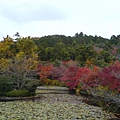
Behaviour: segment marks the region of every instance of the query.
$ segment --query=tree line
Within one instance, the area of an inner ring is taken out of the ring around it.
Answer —
[[[70,37],[72,36],[56,35],[46,36],[38,38],[34,37],[35,38],[29,37],[25,37],[27,38],[20,37],[19,33],[15,34],[20,38],[15,39],[17,40],[15,42],[12,37],[7,36],[4,40],[0,42],[0,57],[2,61],[9,60],[14,58],[18,59],[24,56],[26,56],[28,58],[34,58],[38,60],[36,61],[48,61],[52,62],[59,61],[67,61],[71,60],[79,62],[79,65],[82,66],[86,66],[86,64],[90,66],[91,65],[95,65],[100,67],[104,67],[110,65],[108,64],[112,64],[115,60],[120,60],[120,35],[114,36],[116,35],[112,35],[110,39],[107,39],[97,35],[93,36],[90,35],[88,36],[82,32],[79,33],[81,34],[76,33],[75,36]]]
[[[38,54],[39,60],[44,61],[49,61],[53,62],[56,60],[63,61],[74,60],[79,62],[80,64],[80,66],[85,66],[88,62],[97,66],[103,67],[108,65],[114,61],[116,60],[120,60],[120,35],[116,36],[114,35],[109,39],[104,38],[96,35],[97,36],[88,36],[85,34],[84,34],[81,32],[80,34],[76,33],[75,36],[71,37],[72,36],[57,35],[45,36],[37,39],[35,38],[30,38],[34,41],[38,48]]]

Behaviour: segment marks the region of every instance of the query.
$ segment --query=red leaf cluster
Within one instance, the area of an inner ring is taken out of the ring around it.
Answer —
[[[115,64],[108,67],[106,67],[101,70],[100,71],[99,67],[94,66],[93,68],[83,67],[81,68],[76,66],[78,65],[72,63],[75,63],[73,62],[69,61],[71,62],[66,62],[66,65],[62,65],[57,67],[55,67],[51,64],[43,65],[39,65],[38,71],[40,76],[40,79],[44,81],[47,79],[47,78],[60,80],[65,83],[68,88],[69,86],[69,89],[73,89],[79,86],[82,88],[80,89],[88,89],[97,85],[100,85],[109,87],[110,90],[118,90],[116,91],[120,92],[120,62],[116,62]]]
[[[67,68],[66,67],[58,66],[59,67],[54,67],[54,69],[52,69],[53,74],[52,75],[52,79],[58,79],[62,77]]]
[[[95,66],[93,70],[89,68],[86,67],[80,68],[72,66],[73,67],[69,67],[66,72],[65,72],[63,76],[60,80],[64,81],[69,88],[72,89],[76,87],[80,84],[81,84],[81,88],[85,89],[89,86],[90,87],[94,86],[97,82],[97,76],[98,68],[96,67]]]
[[[53,75],[52,69],[53,71],[54,67],[53,65],[48,65],[50,66],[42,66],[40,70],[41,70],[40,73],[40,79],[42,80],[46,80],[48,77]]]
[[[64,73],[61,79],[60,77],[60,80],[66,83],[66,87],[67,86],[71,89],[72,89],[78,85],[79,81],[77,81],[76,77],[75,77],[77,72],[79,68],[74,66],[69,66],[71,67],[68,67],[66,71]]]
[[[120,62],[116,62],[114,65],[104,68],[99,72],[98,76],[100,79],[100,83],[99,84],[103,86],[108,86],[110,90],[116,90],[120,92]]]

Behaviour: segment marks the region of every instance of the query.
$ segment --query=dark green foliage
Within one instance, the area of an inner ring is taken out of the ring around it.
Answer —
[[[2,95],[3,93],[14,89],[14,86],[12,81],[11,81],[10,77],[9,77],[5,75],[1,75],[0,78],[0,91]]]
[[[56,59],[53,63],[54,66],[57,67],[61,65],[61,61],[57,60]]]
[[[39,82],[35,81],[30,81],[32,82],[28,82],[25,86],[25,89],[32,93],[34,95],[37,87],[39,84]]]
[[[39,53],[38,54],[39,60],[43,61],[47,61],[54,62],[56,59],[60,61],[76,60],[80,62],[80,66],[85,66],[86,59],[94,62],[94,65],[98,65],[101,67],[103,67],[107,65],[112,61],[110,60],[120,60],[120,59],[119,55],[114,53],[114,47],[117,48],[117,52],[119,52],[119,48],[118,44],[120,43],[120,35],[116,36],[112,36],[111,39],[107,39],[97,35],[93,36],[90,35],[88,36],[82,32],[78,33],[76,33],[74,37],[59,35],[46,36],[36,40],[34,38],[33,40],[36,44],[39,49]],[[99,52],[94,50],[94,47],[97,47],[102,49],[102,51],[100,54]]]
[[[6,96],[9,97],[26,97],[31,96],[31,93],[29,91],[25,90],[12,90],[14,91],[10,91],[6,93]]]
[[[96,59],[97,55],[97,54],[93,47],[92,46],[88,46],[84,44],[82,44],[78,45],[75,49],[75,57],[76,61],[80,62],[80,66],[84,66],[86,61],[87,60]]]
[[[4,92],[0,92],[0,96],[5,96],[7,94]]]
[[[102,51],[98,53],[96,58],[95,65],[103,68],[104,67],[109,66],[112,60],[113,61],[114,61],[114,57],[110,55],[110,53],[104,50],[102,50]]]

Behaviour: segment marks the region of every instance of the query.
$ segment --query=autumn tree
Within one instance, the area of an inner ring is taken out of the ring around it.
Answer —
[[[9,78],[14,84],[14,88],[19,89],[23,89],[25,86],[27,78],[28,79],[32,79],[31,77],[33,76],[34,72],[33,72],[36,68],[38,64],[38,60],[37,62],[38,57],[36,51],[37,53],[37,47],[33,41],[29,38],[19,38],[18,41],[13,41],[13,39],[8,36],[7,36],[4,40],[0,42],[0,74],[4,76],[9,76]]]
[[[19,52],[17,53],[23,52],[25,56],[29,57],[28,58],[32,56],[36,53],[38,49],[34,42],[28,37],[26,38],[22,38],[18,39],[17,43],[17,47]]]
[[[61,79],[66,72],[67,68],[61,65],[61,66],[54,67],[52,70],[53,75],[52,73],[51,78],[54,79],[60,80],[60,77]]]
[[[12,38],[7,35],[6,39],[5,37],[4,40],[0,42],[0,58],[8,59],[12,58],[15,54],[16,53],[15,44]]]
[[[9,79],[13,82],[14,86],[14,88],[19,89],[23,89],[25,86],[27,80],[28,80],[35,79],[31,77],[34,76],[35,70],[35,68],[37,68],[37,64],[36,67],[34,66],[34,68],[32,67],[34,64],[34,61],[33,60],[29,58],[30,59],[22,58],[22,59],[18,59],[20,60],[15,59],[10,62],[9,63],[4,69],[1,69],[2,75],[9,76]],[[33,76],[32,74],[33,72]]]
[[[108,67],[103,68],[99,73],[98,75],[100,80],[100,85],[105,86],[106,86],[111,90],[115,90],[120,92],[120,62],[116,62],[116,63]]]
[[[75,77],[79,68],[74,66],[71,66],[67,68],[65,72],[64,70],[64,73],[62,77],[59,79],[64,82],[65,82],[67,87],[69,87],[69,89],[74,89],[79,83],[78,79],[75,78],[77,77]]]
[[[97,74],[99,70],[99,68],[95,66],[91,69],[86,67],[79,68],[74,66],[70,66],[72,67],[68,67],[68,68],[64,73],[62,77],[59,79],[65,82],[67,87],[69,87],[69,89],[75,89],[78,95],[80,91],[81,90],[91,91],[91,88],[96,87],[94,86],[98,85],[98,79]]]
[[[40,71],[40,80],[45,81],[47,78],[52,76],[53,72],[52,71],[54,67],[53,65],[47,65],[45,66],[41,66]]]

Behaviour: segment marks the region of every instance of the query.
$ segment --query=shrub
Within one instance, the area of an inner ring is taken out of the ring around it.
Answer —
[[[49,85],[58,86],[65,86],[65,83],[61,82],[63,81],[55,80],[51,80],[51,84]]]
[[[93,98],[95,98],[97,104],[105,109],[108,109],[106,110],[110,111],[120,114],[120,94],[117,92],[109,89],[109,87],[99,86],[94,88],[93,87],[92,92]]]
[[[51,79],[47,79],[42,83],[46,86],[52,85],[51,84]]]
[[[30,81],[32,82],[28,82],[25,86],[25,89],[32,93],[34,95],[37,87],[39,84],[39,82],[35,81]]]
[[[5,75],[1,75],[0,78],[0,89],[1,95],[3,91],[3,93],[6,92],[13,90],[14,88],[13,82],[11,81],[10,77],[9,77]]]
[[[24,97],[31,96],[31,93],[29,91],[25,90],[13,90],[6,93],[7,98],[8,97]]]
[[[45,80],[43,85],[50,86],[65,86],[65,82],[64,84],[63,82],[58,80],[47,79]]]

